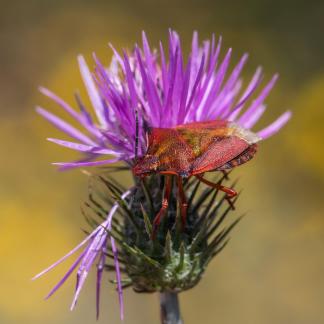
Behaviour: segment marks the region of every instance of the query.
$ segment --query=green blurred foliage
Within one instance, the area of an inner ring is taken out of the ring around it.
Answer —
[[[315,324],[324,322],[322,303],[324,296],[324,248],[323,191],[324,183],[323,152],[324,120],[323,21],[324,1],[211,1],[205,0],[143,1],[61,1],[39,0],[19,1],[1,2],[0,23],[1,57],[0,136],[2,142],[0,200],[1,205],[0,254],[2,261],[0,273],[0,323],[90,323],[94,321],[94,277],[88,282],[76,310],[71,314],[68,309],[74,284],[73,279],[46,304],[42,299],[67,268],[67,263],[34,284],[29,281],[33,275],[71,249],[83,236],[80,228],[86,226],[78,207],[86,194],[87,181],[78,170],[59,174],[49,162],[73,159],[76,154],[45,141],[46,137],[60,134],[34,113],[34,105],[39,104],[56,111],[60,109],[37,93],[37,86],[43,84],[73,104],[73,92],[78,89],[85,99],[85,92],[77,69],[76,54],[85,54],[91,67],[91,54],[94,50],[107,64],[111,54],[106,43],[111,42],[119,49],[140,41],[140,31],[145,28],[153,46],[159,39],[166,40],[167,28],[171,27],[179,31],[188,51],[192,30],[197,29],[203,39],[213,32],[224,35],[225,47],[233,46],[236,60],[245,50],[251,54],[245,73],[248,77],[259,64],[264,65],[267,78],[278,71],[282,77],[268,101],[269,110],[258,127],[264,126],[288,107],[294,111],[293,119],[281,133],[261,145],[260,152],[255,160],[235,171],[244,190],[238,210],[250,212],[234,233],[231,245],[213,262],[200,286],[180,296],[186,323],[276,323]],[[129,290],[126,294],[126,323],[157,323],[158,315],[157,295],[136,295]],[[118,323],[117,299],[112,286],[105,280],[101,322]]]

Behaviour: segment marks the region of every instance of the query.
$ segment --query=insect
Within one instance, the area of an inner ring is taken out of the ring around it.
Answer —
[[[154,234],[161,220],[167,211],[172,187],[172,180],[171,176],[176,176],[182,221],[183,226],[185,225],[187,209],[187,202],[183,187],[183,179],[195,176],[202,182],[210,186],[218,189],[226,193],[228,201],[231,203],[230,199],[237,195],[236,191],[216,183],[213,183],[203,178],[204,172],[217,171],[221,171],[225,172],[252,159],[257,149],[257,143],[261,138],[247,129],[241,127],[235,123],[223,120],[214,120],[216,121],[197,122],[181,125],[170,128],[148,128],[147,135],[148,144],[146,154],[136,160],[133,170],[134,175],[143,178],[151,174],[156,173],[166,176],[164,195],[161,209],[155,217],[153,223],[153,232]]]

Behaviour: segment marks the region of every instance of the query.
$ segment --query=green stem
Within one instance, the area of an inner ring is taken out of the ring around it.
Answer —
[[[178,298],[178,294],[177,293],[169,292],[164,292],[160,293],[160,306],[161,324],[183,324],[181,317]]]

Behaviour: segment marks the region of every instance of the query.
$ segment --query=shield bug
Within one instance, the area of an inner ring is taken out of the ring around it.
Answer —
[[[142,178],[153,173],[157,173],[166,176],[164,195],[161,208],[153,222],[155,234],[156,229],[167,210],[172,186],[172,181],[171,176],[175,176],[177,180],[178,193],[180,202],[182,222],[185,226],[187,204],[185,194],[183,188],[183,178],[188,178],[194,176],[204,183],[220,190],[226,193],[228,201],[237,194],[234,190],[216,183],[213,183],[203,178],[204,172],[219,171],[224,172],[248,161],[253,157],[257,149],[257,143],[261,138],[250,131],[232,122],[223,120],[214,120],[216,121],[197,122],[181,125],[170,128],[148,128],[147,135],[147,150],[145,155],[137,159],[133,168],[134,175]]]

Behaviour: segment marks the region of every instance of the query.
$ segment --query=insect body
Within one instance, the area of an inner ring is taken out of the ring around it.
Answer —
[[[250,160],[256,152],[257,147],[257,143],[260,139],[257,135],[248,130],[243,128],[232,122],[219,120],[204,122],[197,122],[176,126],[172,128],[153,128],[148,131],[148,146],[146,154],[142,157],[138,159],[133,169],[135,176],[144,177],[153,173],[158,173],[164,175],[172,175],[176,176],[181,204],[181,212],[183,223],[185,223],[186,211],[186,199],[182,185],[182,179],[194,176],[206,184],[224,191],[229,199],[235,196],[236,192],[229,188],[216,184],[210,182],[202,177],[205,172],[216,171],[224,171],[242,164]],[[161,209],[154,220],[155,228],[160,222],[161,218],[167,210],[172,184],[169,176],[166,181],[164,197]]]

